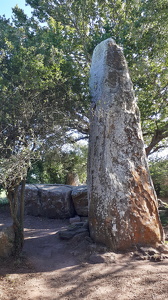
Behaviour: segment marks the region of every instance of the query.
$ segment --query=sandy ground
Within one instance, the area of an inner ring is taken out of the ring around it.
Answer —
[[[0,300],[7,300],[76,300],[81,299],[92,300],[105,300],[109,299],[114,300],[168,300],[168,259],[158,262],[144,261],[133,258],[133,253],[125,254],[106,253],[101,255],[95,253],[95,245],[90,242],[89,238],[80,239],[76,237],[69,241],[59,240],[58,231],[62,230],[69,225],[68,221],[55,220],[29,216],[25,217],[25,241],[22,260],[15,261],[9,260],[0,260]],[[0,210],[0,226],[10,224],[10,215],[6,210]]]

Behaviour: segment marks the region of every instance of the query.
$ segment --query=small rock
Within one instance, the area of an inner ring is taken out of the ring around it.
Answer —
[[[163,258],[162,254],[155,254],[151,256],[150,259],[150,260],[156,262],[164,260],[163,259]]]
[[[85,240],[87,244],[87,241],[88,243],[87,238],[89,237],[89,233],[87,230],[86,232],[78,233],[78,234],[73,236],[72,241],[73,245],[80,245],[78,244]]]
[[[105,261],[103,257],[101,255],[97,254],[92,254],[91,256],[90,254],[89,261],[91,264],[98,264],[106,262]]]
[[[59,233],[59,237],[60,239],[69,240],[70,239],[75,235],[74,232],[68,231],[64,230],[66,231],[60,231]]]
[[[152,255],[159,254],[158,250],[155,249],[151,247],[140,247],[140,251],[145,255],[150,255],[151,256]]]
[[[66,230],[62,231],[59,232],[59,236],[61,239],[65,239],[68,240],[75,236],[76,235],[83,233],[87,233],[88,231],[87,229],[83,228],[75,227],[73,227]]]
[[[85,222],[76,222],[71,224],[73,225],[71,226],[79,227],[83,227],[84,223]]]
[[[151,257],[149,255],[143,254],[137,251],[135,252],[134,253],[132,257],[137,260],[147,260]]]
[[[157,249],[158,249],[158,251],[164,254],[168,254],[168,246],[166,245],[159,245]]]
[[[71,224],[75,223],[80,222],[80,217],[79,216],[75,216],[75,217],[69,219],[70,223]]]

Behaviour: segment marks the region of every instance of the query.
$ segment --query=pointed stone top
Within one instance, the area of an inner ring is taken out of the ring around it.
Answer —
[[[106,44],[112,44],[110,45],[115,44],[116,44],[115,40],[111,38],[107,38],[109,39],[104,40],[97,45],[94,50],[95,51],[98,46],[101,45],[104,47]]]
[[[121,47],[117,45],[113,39],[111,38],[105,40],[98,44],[94,50],[92,58],[92,62],[90,72],[90,87],[92,99],[92,103],[103,101],[103,103],[109,103],[113,100],[113,95],[117,93],[122,85],[124,76],[129,81],[126,88],[133,88],[130,85],[130,80],[126,61]]]
[[[116,45],[115,41],[111,38],[108,38],[97,45],[94,50],[92,60],[94,59],[94,61],[96,57],[97,60],[100,60],[100,64],[103,57],[104,59],[105,53],[106,53],[109,46],[111,46]]]

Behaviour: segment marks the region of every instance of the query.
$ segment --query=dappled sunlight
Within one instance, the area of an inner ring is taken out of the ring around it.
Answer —
[[[41,233],[41,231],[33,230],[25,230],[25,233],[27,233],[32,236],[26,236],[25,234],[25,240],[31,239],[35,239],[37,238],[49,236],[54,235],[58,232],[57,231],[51,232],[46,232],[42,231]],[[45,230],[48,231],[50,230]],[[33,233],[33,237],[32,235]]]
[[[161,300],[166,299],[168,292],[167,282],[168,260],[164,260],[160,262],[136,261],[130,253],[117,253],[109,252],[104,254],[103,258],[113,258],[101,263],[90,262],[84,255],[87,251],[90,256],[89,244],[85,245],[84,240],[78,242],[74,240],[67,241],[59,239],[58,232],[66,228],[69,224],[68,220],[62,220],[48,219],[37,217],[25,216],[25,241],[23,251],[23,257],[19,260],[15,262],[10,259],[6,262],[0,262],[0,294],[3,300],[25,300],[29,299],[38,300],[42,299],[47,300],[71,300],[75,299],[96,300],[103,299],[118,300],[128,300],[140,299],[151,300],[154,294],[156,299]],[[5,213],[1,215],[5,222]],[[8,295],[6,299],[4,295]]]
[[[98,299],[125,300],[143,299],[150,300],[155,298],[160,300],[167,299],[168,288],[167,287],[167,270],[166,265],[162,266],[158,264],[153,264],[146,262],[136,262],[129,264],[123,264],[119,261],[115,264],[97,264],[93,265],[86,263],[51,271],[47,271],[42,273],[37,270],[36,273],[30,273],[29,269],[23,274],[19,274],[16,272],[4,278],[4,287],[7,283],[10,287],[9,294],[12,300],[12,292],[14,289],[18,290],[22,300],[32,299],[36,300],[43,299],[47,300],[55,299],[59,300],[84,299],[89,300],[93,299],[98,300]]]

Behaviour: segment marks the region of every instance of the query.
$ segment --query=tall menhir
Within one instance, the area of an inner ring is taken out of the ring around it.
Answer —
[[[125,250],[135,245],[144,245],[155,246],[163,241],[163,231],[158,214],[157,199],[149,173],[141,130],[139,110],[136,103],[132,83],[129,74],[127,64],[121,48],[111,39],[107,39],[99,44],[95,49],[93,55],[90,74],[90,85],[92,101],[91,105],[90,122],[89,158],[88,163],[88,187],[89,209],[89,223],[91,236],[95,242],[99,242],[104,244],[113,250]]]

